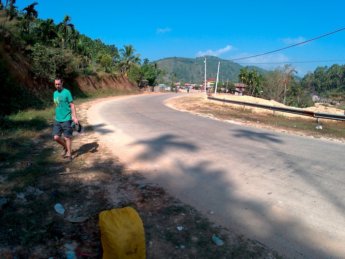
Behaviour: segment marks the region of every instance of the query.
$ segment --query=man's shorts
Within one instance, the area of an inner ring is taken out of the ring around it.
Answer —
[[[55,136],[56,135],[61,137],[62,133],[65,138],[72,138],[73,134],[73,130],[71,126],[72,121],[70,120],[71,121],[59,122],[55,121],[54,123],[53,130],[53,136]]]

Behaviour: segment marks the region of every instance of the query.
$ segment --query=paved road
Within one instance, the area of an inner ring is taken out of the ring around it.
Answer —
[[[174,110],[163,105],[163,101],[173,95],[145,95],[122,98],[94,106],[88,113],[90,121],[116,154],[132,168],[140,168],[149,180],[160,184],[176,197],[205,213],[214,221],[249,238],[258,240],[288,257],[295,258],[345,258],[345,145],[340,143],[295,136],[227,123]]]

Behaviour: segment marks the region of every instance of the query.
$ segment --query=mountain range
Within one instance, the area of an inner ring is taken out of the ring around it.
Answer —
[[[159,68],[165,72],[157,79],[161,83],[171,84],[172,82],[193,83],[201,84],[204,82],[205,66],[205,62],[204,64],[205,57],[190,58],[175,57],[171,57],[167,58],[161,59],[155,62]],[[219,82],[238,82],[238,77],[240,70],[243,66],[232,61],[228,60],[221,59],[217,57],[213,56],[206,56],[206,71],[207,79],[212,78],[216,78],[217,74],[218,62],[220,62]],[[267,73],[267,71],[257,67],[250,67],[251,69],[255,69],[261,73]]]

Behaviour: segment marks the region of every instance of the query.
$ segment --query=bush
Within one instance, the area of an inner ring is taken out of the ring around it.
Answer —
[[[68,50],[64,49],[47,47],[37,43],[31,49],[31,55],[30,55],[32,63],[32,71],[35,77],[45,79],[52,80],[58,76],[59,77],[67,78],[70,77],[78,71],[79,62],[74,57],[72,52]]]

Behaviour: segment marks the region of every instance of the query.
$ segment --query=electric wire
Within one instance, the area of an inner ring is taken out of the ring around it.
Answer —
[[[294,44],[281,48],[263,53],[250,56],[237,58],[233,59],[230,59],[230,61],[234,61],[247,59],[257,57],[262,56],[273,53],[277,52],[290,48],[294,47],[311,42],[324,37],[337,33],[341,31],[345,30],[345,27],[344,27],[334,31],[326,33],[310,39]]]
[[[344,62],[345,60],[345,59],[334,59],[332,60],[319,60],[301,61],[294,61],[276,62],[237,62],[237,63],[242,65],[251,64],[268,64],[266,65],[273,64],[288,64],[305,63],[319,63],[336,62]]]

